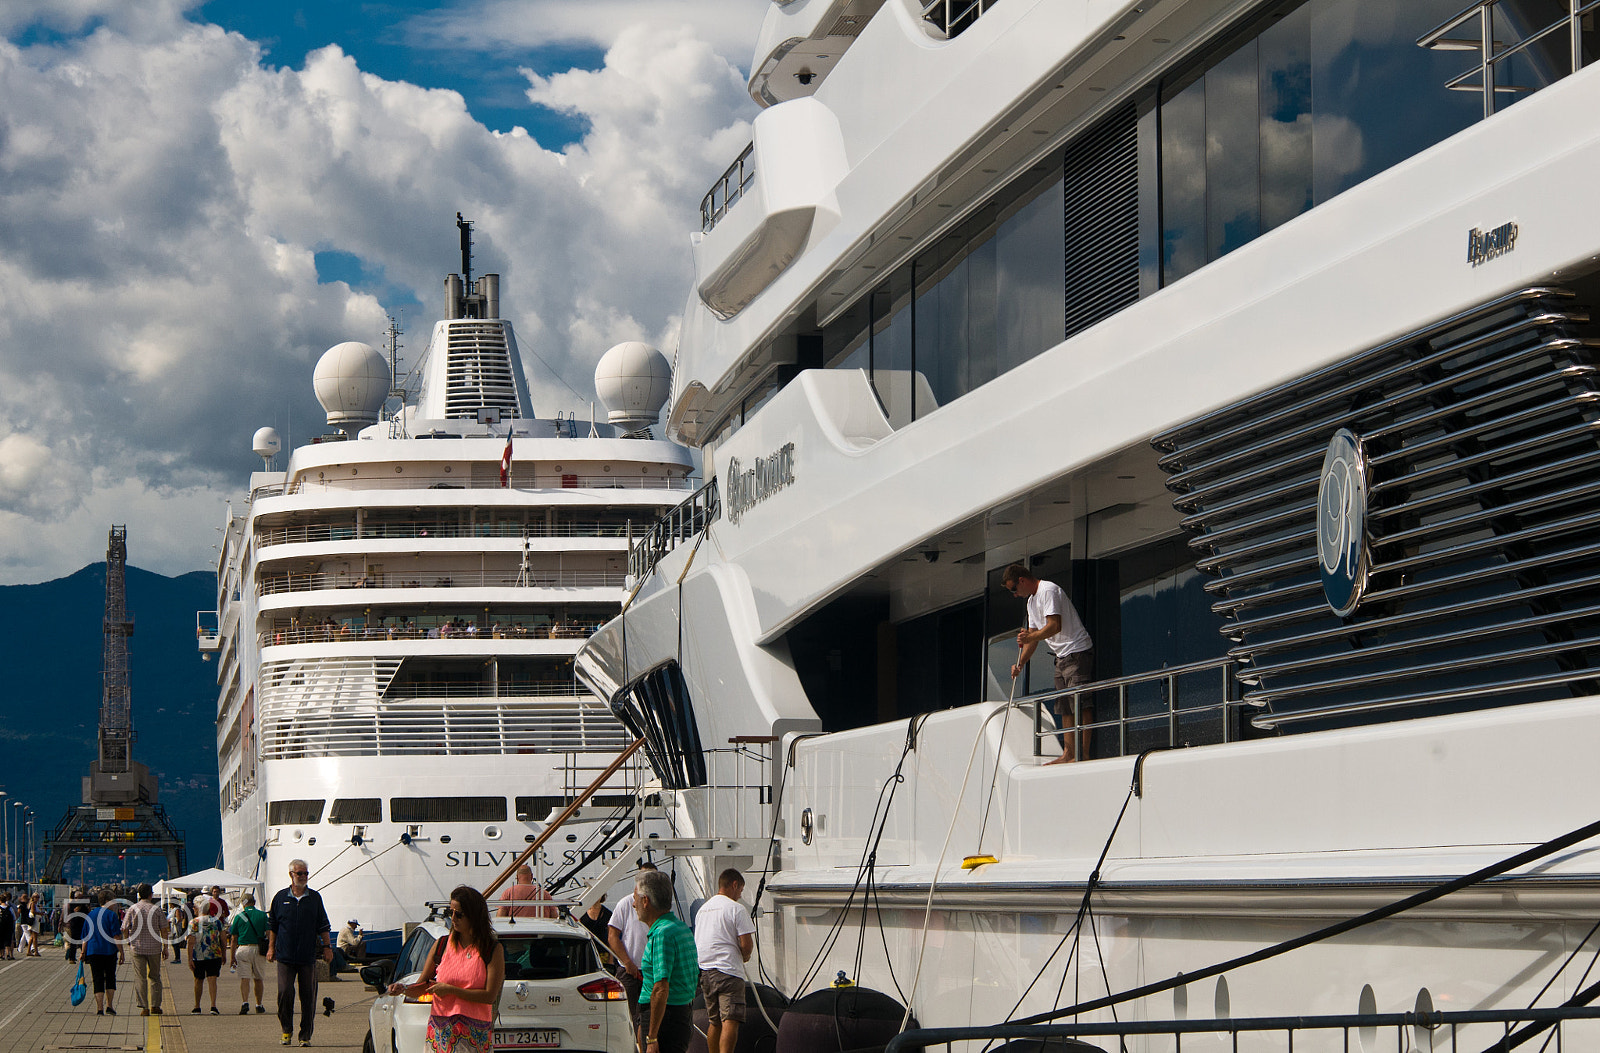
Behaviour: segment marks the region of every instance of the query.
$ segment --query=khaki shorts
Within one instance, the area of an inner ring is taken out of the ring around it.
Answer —
[[[741,1022],[746,1019],[745,989],[747,981],[741,976],[737,977],[717,970],[701,970],[700,985],[706,1008],[709,1024],[719,1024],[723,1021]]]
[[[235,961],[240,979],[251,979],[264,982],[266,976],[264,958],[256,945],[245,945],[237,948],[235,954]]]

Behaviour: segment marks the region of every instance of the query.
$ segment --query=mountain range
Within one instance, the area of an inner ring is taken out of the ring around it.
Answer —
[[[99,711],[102,695],[102,658],[106,563],[92,564],[66,577],[39,584],[0,586],[0,635],[7,657],[0,693],[0,788],[35,811],[35,857],[42,868],[48,835],[81,800],[81,783],[97,753]],[[159,801],[185,839],[189,871],[217,865],[221,848],[216,751],[216,665],[202,661],[196,647],[195,612],[215,608],[215,576],[207,571],[168,577],[129,566],[126,573],[126,604],[136,628],[129,640],[134,759],[147,765],[158,779]],[[124,863],[108,856],[83,859],[81,872],[88,881],[122,876]],[[160,856],[130,856],[126,862],[129,880],[164,877],[164,863]],[[74,860],[67,866],[69,880],[78,880],[81,862]]]

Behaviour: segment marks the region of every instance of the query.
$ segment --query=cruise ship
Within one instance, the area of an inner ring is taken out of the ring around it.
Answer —
[[[390,933],[462,882],[485,888],[634,738],[573,676],[572,657],[590,631],[620,611],[629,543],[692,490],[694,465],[686,448],[650,435],[668,390],[670,367],[658,350],[631,341],[602,357],[595,380],[608,419],[574,411],[535,416],[511,322],[501,317],[499,275],[471,276],[470,225],[460,219],[463,271],[445,278],[446,311],[413,373],[421,384],[394,412],[393,358],[364,343],[343,342],[323,354],[312,378],[332,430],[293,450],[281,470],[271,470],[281,442],[271,428],[257,432],[255,446],[267,470],[253,474],[243,508],[229,510],[217,565],[218,607],[201,615],[199,649],[218,663],[217,727],[224,870],[281,888],[291,858],[304,858],[336,924],[355,918],[372,934]],[[537,878],[552,886],[593,871],[640,832],[635,804],[644,769],[637,765],[620,770],[569,826],[541,848],[534,862]]]
[[[749,974],[798,999],[842,976],[905,1007],[892,1023],[952,1029],[1054,1021],[1108,1049],[1240,1048],[1263,1018],[1318,1017],[1288,1048],[1478,1048],[1558,1010],[1567,1048],[1588,1048],[1600,895],[1595,756],[1600,752],[1599,337],[1600,213],[1589,204],[1600,163],[1600,4],[1585,0],[779,0],[768,9],[752,61],[753,136],[703,198],[666,434],[701,450],[705,484],[633,550],[634,602],[583,645],[577,674],[643,735],[700,896],[723,865],[748,869],[759,938]],[[1094,641],[1092,682],[1057,690],[1044,646],[1013,680],[1025,605],[1003,587],[1009,564],[1064,588]],[[1057,765],[1056,706],[1076,718],[1079,758]],[[1159,1020],[1161,1038],[1127,1034]]]

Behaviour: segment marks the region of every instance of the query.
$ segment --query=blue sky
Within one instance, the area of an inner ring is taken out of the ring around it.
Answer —
[[[602,46],[556,43],[534,48],[504,47],[486,37],[480,50],[430,34],[421,18],[440,9],[439,3],[420,0],[303,3],[254,0],[210,0],[189,16],[245,35],[262,46],[266,64],[301,68],[308,53],[334,43],[355,59],[362,69],[385,78],[428,87],[450,88],[462,93],[473,116],[492,131],[506,132],[521,125],[543,145],[556,150],[578,140],[586,129],[582,120],[531,104],[525,94],[528,84],[518,67],[527,67],[545,75],[571,69],[599,69],[604,61]],[[495,61],[484,61],[491,52]]]

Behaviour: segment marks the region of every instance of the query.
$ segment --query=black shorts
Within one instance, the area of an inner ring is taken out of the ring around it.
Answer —
[[[208,959],[191,959],[191,968],[196,978],[219,977],[224,960],[220,958],[210,958]]]

